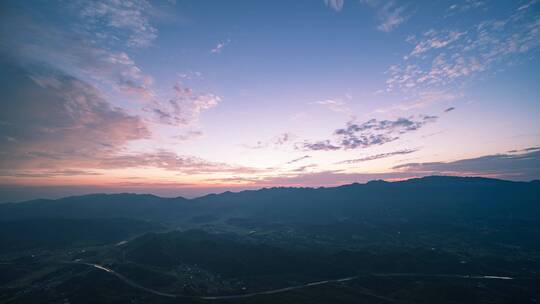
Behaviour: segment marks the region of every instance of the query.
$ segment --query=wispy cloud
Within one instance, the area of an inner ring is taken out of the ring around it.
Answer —
[[[58,13],[72,14],[81,18],[76,22],[69,22],[61,28],[45,21],[38,22],[39,18],[27,19],[15,14],[8,16],[8,20],[2,20],[14,34],[2,37],[2,45],[10,46],[4,51],[16,61],[25,66],[38,67],[43,66],[61,71],[88,84],[108,98],[108,102],[118,102],[119,98],[112,98],[110,93],[119,94],[127,101],[145,101],[135,106],[142,108],[150,120],[161,123],[178,126],[188,126],[196,123],[202,112],[215,106],[221,101],[221,97],[211,93],[195,93],[180,82],[173,87],[170,94],[155,91],[153,77],[146,73],[142,69],[128,53],[131,49],[125,47],[147,47],[157,35],[157,31],[150,25],[149,16],[155,10],[149,2],[142,0],[130,0],[128,1],[107,1],[75,2],[68,6],[71,10],[62,11]],[[192,73],[178,76],[187,79],[200,78],[200,73]],[[37,81],[48,81],[38,74],[32,77]]]
[[[215,47],[211,49],[211,53],[214,54],[220,54],[227,45],[230,44],[231,40],[229,39],[226,40],[222,42],[219,42]]]
[[[203,136],[203,132],[199,130],[189,130],[185,132],[184,132],[181,134],[172,137],[175,139],[179,141],[187,141],[199,138]]]
[[[91,34],[95,39],[106,40],[105,42],[110,43],[117,41],[126,41],[128,46],[133,47],[148,47],[157,36],[157,29],[150,24],[149,15],[153,9],[151,4],[147,1],[143,0],[126,0],[122,1],[108,0],[99,0],[97,1],[91,1],[75,2],[78,10],[78,14],[81,19],[85,21],[82,25],[82,29],[88,34]]]
[[[35,178],[61,177],[80,176],[101,175],[101,173],[94,172],[90,171],[80,170],[50,170],[31,172],[33,171],[17,171],[13,172],[0,170],[0,176],[14,177]]]
[[[408,20],[410,16],[407,12],[405,6],[398,5],[396,1],[390,0],[391,1],[373,0],[360,0],[360,4],[361,3],[372,8],[376,10],[378,19],[380,23],[377,27],[378,30],[385,32],[390,32]]]
[[[351,111],[347,104],[341,100],[335,99],[325,99],[327,100],[316,101],[315,104],[321,105],[326,107],[330,110],[334,112],[340,113],[344,113],[350,115],[351,115]]]
[[[325,5],[330,8],[338,12],[342,10],[344,5],[344,0],[324,0]]]
[[[173,171],[183,174],[197,174],[216,173],[251,174],[259,172],[260,169],[242,166],[238,166],[219,162],[214,162],[193,156],[182,156],[170,151],[162,150],[143,153],[127,153],[114,155],[99,160],[98,168],[105,168],[109,169],[114,168],[158,168],[166,170]]]
[[[379,108],[373,111],[375,113],[385,113],[397,111],[410,111],[410,110],[423,108],[431,105],[437,103],[452,101],[459,98],[463,96],[460,92],[451,92],[443,90],[427,90],[416,93],[410,100],[406,100],[396,104]]]
[[[266,149],[270,148],[275,149],[285,146],[291,143],[291,141],[297,137],[293,134],[289,132],[284,132],[268,140],[263,141],[259,141],[254,145],[242,145],[245,147],[251,149]]]
[[[310,165],[306,165],[298,167],[290,171],[297,173],[301,172],[305,172],[312,168],[316,168],[319,166],[316,164],[308,164]]]
[[[341,161],[336,163],[337,164],[353,164],[363,162],[380,159],[386,158],[398,155],[404,155],[416,152],[419,149],[403,149],[405,150],[400,150],[386,153],[382,153],[368,156],[360,158],[348,160]]]
[[[447,88],[453,85],[457,85],[475,75],[486,72],[495,67],[503,68],[510,63],[515,63],[517,59],[516,55],[524,54],[540,47],[540,20],[537,15],[533,13],[531,8],[535,3],[522,9],[517,8],[504,18],[484,20],[467,29],[433,29],[426,31],[419,36],[408,37],[407,41],[413,45],[412,49],[404,58],[404,63],[391,66],[388,72],[387,88],[389,91],[398,89],[404,91]]]
[[[418,56],[433,49],[438,49],[443,48],[448,46],[452,43],[458,40],[467,34],[467,32],[449,31],[445,31],[439,32],[431,30],[424,33],[424,38],[416,44],[413,50],[411,51],[410,56]]]
[[[486,1],[476,0],[466,0],[461,3],[451,4],[448,8],[449,13],[452,14],[458,12],[465,12],[474,9],[486,8]]]
[[[2,35],[1,42],[4,47],[3,52],[11,59],[25,66],[36,68],[44,65],[64,72],[88,83],[100,90],[114,91],[129,95],[130,99],[148,100],[154,98],[155,93],[152,89],[153,79],[150,75],[144,73],[129,54],[123,49],[127,48],[122,44],[125,40],[113,39],[121,44],[117,47],[112,47],[105,42],[99,43],[93,35],[97,34],[88,28],[92,27],[92,22],[83,18],[75,22],[69,22],[62,27],[41,18],[33,18],[21,13],[14,13],[3,16],[3,26],[11,35]],[[68,14],[70,18],[74,18],[69,10],[62,10],[57,14]],[[80,10],[79,2],[75,2],[68,7],[74,6]],[[99,6],[99,2],[88,2],[88,5],[94,5]],[[76,14],[82,13],[76,10]],[[136,9],[134,3],[132,8]]]
[[[443,111],[446,113],[456,110],[455,109],[454,107],[450,107],[448,108],[447,108]]]
[[[176,126],[185,126],[192,125],[197,123],[202,112],[218,105],[221,101],[221,97],[210,93],[198,94],[194,92],[189,88],[185,86],[182,82],[178,81],[173,87],[173,96],[166,102],[161,102],[155,99],[152,104],[144,109],[151,113],[158,123]]]
[[[275,144],[278,145],[283,145],[289,142],[294,136],[293,134],[287,132],[279,135],[274,141]]]

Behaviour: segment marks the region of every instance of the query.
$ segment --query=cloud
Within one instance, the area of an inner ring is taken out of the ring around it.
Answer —
[[[448,101],[454,100],[463,96],[460,92],[450,92],[443,90],[434,90],[432,91],[425,91],[419,92],[412,97],[410,101],[404,101],[400,103],[393,105],[379,108],[373,111],[375,113],[386,113],[396,111],[409,111],[415,109],[423,108],[433,104]]]
[[[519,11],[527,10],[528,9],[532,6],[538,3],[540,1],[536,0],[532,0],[527,3],[519,7],[518,10]]]
[[[203,75],[201,72],[195,71],[189,71],[185,73],[180,73],[177,75],[179,79],[184,80],[192,80],[203,79]]]
[[[353,164],[361,162],[369,161],[374,160],[391,157],[397,155],[403,155],[413,153],[419,150],[417,149],[403,149],[405,150],[400,150],[391,152],[372,155],[365,157],[337,162],[336,164]]]
[[[92,86],[111,101],[125,106],[125,101],[144,101],[142,105],[136,103],[136,107],[141,107],[151,120],[175,126],[184,126],[196,124],[202,112],[217,105],[222,100],[219,96],[209,93],[195,94],[178,82],[169,95],[159,94],[153,89],[153,77],[143,72],[130,55],[124,49],[126,45],[137,47],[147,46],[158,32],[149,25],[149,15],[154,11],[149,2],[141,0],[127,1],[108,1],[74,2],[69,5],[56,8],[59,14],[66,13],[70,19],[76,16],[81,17],[75,22],[67,22],[63,28],[56,27],[53,22],[37,21],[42,19],[25,17],[27,15],[14,13],[2,19],[2,27],[12,32],[0,39],[1,44],[7,47],[2,50],[8,58],[32,69],[44,66],[55,69],[72,76]],[[189,78],[200,77],[200,73],[190,73]],[[39,77],[35,76],[36,81],[48,81]]]
[[[187,141],[198,138],[202,136],[203,136],[203,132],[198,130],[190,130],[186,132],[183,132],[185,133],[178,135],[172,137],[175,139],[181,141]]]
[[[164,150],[144,153],[128,153],[111,155],[97,160],[97,167],[103,169],[132,168],[158,168],[166,170],[173,171],[183,174],[227,173],[241,174],[253,174],[261,171],[258,169],[249,167],[232,165],[224,163],[210,161],[194,156],[180,156],[173,152]]]
[[[403,16],[404,11],[404,7],[390,8],[386,5],[387,9],[382,10],[381,14],[383,22],[376,28],[384,32],[389,32],[393,30],[406,21],[410,17],[406,16]]]
[[[409,163],[399,165],[394,167],[393,169],[404,172],[427,175],[454,175],[483,176],[517,180],[531,180],[540,178],[540,151],[534,149],[530,152],[517,154],[500,154],[483,156],[475,158],[465,159],[447,162]]]
[[[74,30],[75,25],[69,24],[62,28],[58,28],[48,23],[37,23],[37,18],[30,19],[15,14],[7,16],[2,22],[2,26],[10,31],[10,35],[2,35],[0,42],[3,46],[3,55],[25,66],[32,67],[47,66],[73,76],[93,85],[98,89],[111,90],[128,95],[132,98],[137,98],[147,100],[153,98],[155,94],[151,88],[154,79],[143,72],[126,52],[98,46],[92,39]]]
[[[315,102],[316,104],[325,106],[326,107],[330,110],[334,112],[341,113],[349,114],[350,116],[350,110],[346,103],[340,100],[330,99],[326,99],[328,100],[324,100]]]
[[[476,9],[485,7],[486,3],[485,1],[473,0],[465,0],[463,3],[459,4],[452,4],[448,9],[449,13],[453,13],[457,11],[462,12],[468,11],[472,9]]]
[[[309,169],[312,168],[316,168],[319,166],[316,164],[308,164],[310,165],[306,165],[298,167],[290,171],[293,172],[297,173],[300,172],[305,172]]]
[[[335,141],[326,140],[311,142],[307,141],[296,143],[295,148],[301,150],[323,151],[342,150],[347,150],[359,148],[366,148],[371,146],[380,145],[397,140],[404,134],[410,132],[418,130],[428,123],[434,122],[439,118],[435,116],[421,115],[417,117],[412,116],[408,118],[401,117],[394,120],[382,120],[372,119],[360,124],[353,121],[348,122],[345,128],[336,129],[334,132]]]
[[[101,175],[101,173],[94,172],[90,171],[80,170],[59,170],[57,171],[53,170],[51,171],[43,171],[35,172],[29,171],[15,172],[11,173],[8,171],[6,172],[0,171],[0,176],[18,177],[41,178],[55,177],[62,176],[60,177],[78,176]]]
[[[372,119],[361,124],[349,122],[346,128],[336,130],[334,134],[338,136],[340,140],[340,144],[343,149],[347,149],[364,148],[375,145],[381,145],[398,139],[401,134],[417,130],[424,126],[426,124],[437,120],[437,116],[424,116],[417,118],[412,117],[408,118],[401,117],[395,120],[380,120]]]
[[[193,156],[179,156],[171,151],[136,152],[127,150],[128,144],[136,140],[149,139],[151,134],[144,120],[108,103],[99,89],[86,82],[64,72],[46,66],[34,67],[31,71],[15,64],[0,62],[0,66],[4,80],[0,85],[0,144],[3,148],[0,154],[0,175],[6,177],[50,177],[84,175],[95,175],[92,170],[102,169],[145,168],[158,168],[185,174],[199,174],[213,172],[255,173],[257,169],[209,161]],[[181,87],[176,87],[179,96],[170,102],[176,107],[173,112],[176,115],[191,115],[180,122],[191,121],[201,111],[214,105],[213,102],[192,94]],[[188,102],[186,108],[196,112],[181,111],[182,102]],[[186,135],[198,136],[197,130]]]
[[[360,0],[360,4],[361,3],[370,7],[377,11],[377,17],[380,23],[377,27],[378,30],[385,32],[390,32],[408,20],[410,16],[406,14],[406,10],[405,6],[400,6],[394,1],[370,0]]]
[[[276,149],[289,144],[296,136],[293,134],[289,132],[284,132],[267,141],[259,141],[254,145],[244,145],[244,147],[251,149],[262,149],[271,148]]]
[[[220,42],[213,48],[211,49],[211,53],[214,54],[220,54],[223,50],[231,41],[230,39],[225,40],[227,41]]]
[[[456,41],[467,34],[467,32],[449,31],[445,31],[439,32],[431,30],[424,33],[425,38],[416,44],[413,50],[411,51],[410,56],[418,56],[433,49],[437,49],[446,47],[452,43]]]
[[[147,125],[148,120],[113,105],[110,100],[131,100],[144,99],[146,106],[168,104],[152,110],[161,111],[162,119],[172,124],[190,124],[196,122],[201,112],[214,106],[220,101],[220,97],[210,94],[195,94],[180,84],[174,87],[171,99],[163,103],[151,88],[153,80],[141,70],[127,53],[121,50],[123,45],[121,41],[132,47],[141,47],[149,44],[155,31],[147,27],[146,11],[142,13],[140,5],[147,5],[144,1],[73,3],[67,6],[58,7],[58,14],[70,12],[65,7],[80,9],[79,5],[86,6],[81,22],[67,22],[60,28],[42,18],[34,18],[34,12],[17,13],[16,9],[1,19],[2,32],[10,34],[0,36],[1,53],[0,68],[2,80],[0,87],[0,143],[3,148],[0,152],[0,173],[5,177],[53,177],[73,175],[85,175],[98,169],[120,169],[124,166],[146,167],[153,166],[162,169],[183,172],[199,172],[213,170],[238,170],[243,172],[249,169],[207,161],[190,156],[177,156],[170,151],[136,152],[131,144],[136,140],[150,140],[151,134]],[[93,37],[101,34],[99,30],[92,34],[93,27],[98,28],[106,27],[111,36]],[[118,44],[109,44],[107,39],[120,40]],[[128,33],[127,39],[119,31]],[[67,20],[72,20],[73,15],[69,15]],[[186,135],[198,136],[195,132]],[[119,30],[109,31],[111,27]]]
[[[108,156],[118,152],[130,141],[149,138],[150,132],[141,118],[130,114],[119,108],[111,106],[96,88],[83,81],[60,71],[43,68],[39,72],[31,72],[12,64],[0,63],[2,74],[9,75],[0,85],[0,121],[7,122],[0,127],[0,140],[7,138],[1,143],[3,147],[0,159],[0,170],[17,169],[21,170],[84,167],[91,159]]]
[[[217,172],[251,174],[259,172],[257,169],[209,161],[193,156],[180,156],[170,151],[134,152],[125,148],[131,141],[150,138],[150,132],[142,119],[110,105],[96,88],[74,77],[58,71],[43,68],[39,74],[31,72],[12,64],[2,63],[0,69],[10,77],[0,83],[0,122],[0,144],[2,148],[0,155],[0,176],[11,177],[43,178],[82,175],[97,175],[93,170],[133,168],[156,168],[177,172],[181,174],[199,174]]]
[[[295,144],[296,149],[298,149],[310,151],[329,151],[338,150],[342,148],[338,146],[331,143],[330,140],[325,140],[323,141],[309,142],[307,141]]]
[[[517,150],[511,150],[507,152],[509,153],[514,153],[527,152],[536,151],[540,150],[540,147],[530,147],[526,148]]]
[[[287,144],[287,143],[295,136],[290,133],[282,133],[274,140],[274,144],[279,146]]]
[[[538,49],[540,45],[540,19],[528,5],[525,9],[510,10],[505,18],[484,20],[464,29],[459,29],[459,24],[453,28],[430,29],[419,36],[408,37],[407,41],[413,45],[411,51],[404,58],[404,63],[391,66],[388,71],[389,77],[386,82],[388,91],[399,89],[405,92],[409,92],[413,90],[431,90],[458,86],[465,83],[473,76],[493,70],[503,69],[508,65],[520,62],[525,56],[518,56]]]
[[[450,107],[446,109],[443,111],[446,113],[456,110],[455,109],[454,107]]]
[[[286,164],[291,164],[299,162],[306,159],[311,158],[311,156],[309,155],[304,155],[304,156],[297,158],[287,162]]]
[[[194,93],[191,89],[184,86],[181,82],[177,82],[173,88],[173,97],[168,100],[168,102],[162,102],[154,100],[152,104],[144,109],[146,111],[152,114],[156,122],[174,126],[186,126],[196,124],[199,120],[201,113],[218,105],[221,101],[221,97],[210,93],[200,94]]]
[[[329,7],[335,11],[339,11],[338,12],[342,10],[344,5],[344,0],[324,0],[325,5],[328,7]]]
[[[96,39],[105,40],[110,43],[116,41],[126,41],[128,46],[133,47],[148,47],[157,36],[157,29],[150,24],[149,19],[149,15],[152,10],[152,6],[148,1],[142,0],[125,0],[121,1],[109,0],[100,0],[98,1],[91,1],[75,2],[79,18],[84,21],[82,30],[91,35]]]

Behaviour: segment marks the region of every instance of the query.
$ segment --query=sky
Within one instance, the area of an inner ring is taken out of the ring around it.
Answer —
[[[192,1],[99,0],[93,1],[6,1],[0,2],[0,202],[101,192],[130,192],[192,197],[208,193],[280,186],[308,187],[331,186],[380,179],[391,181],[430,175],[479,176],[526,181],[540,178],[540,0],[509,1],[402,1],[398,0]]]

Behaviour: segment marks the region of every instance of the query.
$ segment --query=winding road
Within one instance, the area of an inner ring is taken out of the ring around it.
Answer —
[[[155,295],[171,298],[186,298],[204,300],[221,300],[247,298],[262,295],[269,295],[281,293],[299,289],[328,284],[345,282],[357,279],[367,275],[361,275],[353,276],[337,279],[326,280],[313,282],[282,288],[264,291],[241,294],[208,296],[194,296],[161,292],[157,290],[143,286],[133,281],[121,274],[105,266],[97,264],[79,261],[65,262],[71,264],[77,264],[89,266],[113,275],[132,287],[142,290]],[[446,274],[433,274],[411,273],[374,273],[367,276],[384,277],[413,277],[436,278],[476,279],[497,280],[512,280],[515,278],[504,276],[482,275],[468,275]],[[384,300],[393,303],[393,299],[377,295],[366,291],[364,295]]]

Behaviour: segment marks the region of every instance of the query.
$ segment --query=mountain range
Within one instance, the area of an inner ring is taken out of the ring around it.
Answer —
[[[145,194],[95,194],[51,200],[41,199],[24,202],[0,204],[0,294],[0,303],[42,303],[63,301],[66,297],[78,303],[123,303],[130,302],[175,303],[171,298],[182,297],[189,303],[199,303],[203,297],[230,295],[242,299],[244,294],[263,295],[241,303],[356,303],[361,300],[367,303],[401,302],[406,303],[526,303],[540,296],[536,288],[540,271],[540,181],[517,182],[475,177],[431,176],[395,182],[376,181],[325,188],[293,188],[283,187],[206,195],[195,199],[166,198]],[[482,281],[483,276],[516,280],[509,284]],[[323,282],[325,296],[318,291],[307,282]],[[268,296],[267,290],[277,290],[280,295]],[[481,280],[476,285],[465,280]]]

